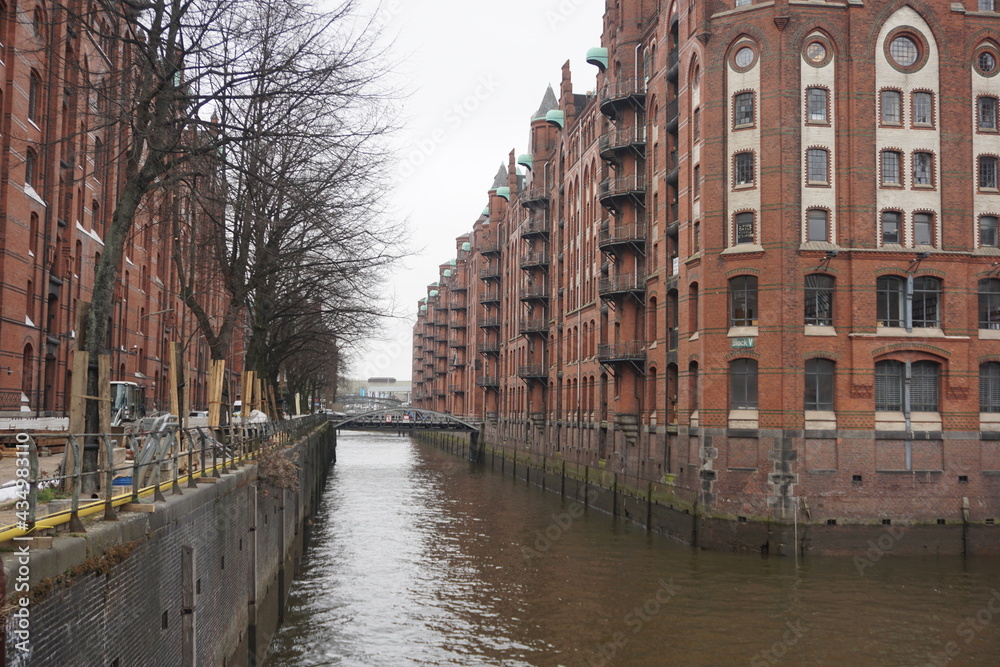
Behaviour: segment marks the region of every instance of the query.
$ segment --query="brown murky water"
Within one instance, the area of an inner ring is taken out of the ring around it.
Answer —
[[[1000,665],[1000,560],[922,559],[883,558],[862,573],[852,558],[813,558],[797,565],[789,559],[697,552],[633,526],[491,472],[476,469],[450,455],[405,438],[373,434],[341,434],[336,470],[332,474],[301,578],[294,583],[286,622],[271,644],[268,666],[365,665],[639,666],[680,665]]]

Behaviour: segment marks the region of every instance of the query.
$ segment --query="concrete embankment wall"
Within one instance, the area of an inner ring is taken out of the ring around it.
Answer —
[[[258,479],[258,465],[251,460],[213,482],[200,482],[196,488],[182,488],[183,495],[167,495],[167,503],[156,503],[154,513],[122,512],[118,521],[89,523],[85,534],[57,534],[50,549],[33,549],[27,557],[32,599],[28,607],[27,640],[16,632],[25,625],[15,615],[7,620],[7,665],[126,666],[179,665],[258,665],[282,616],[290,583],[307,541],[309,519],[318,505],[329,467],[335,459],[336,433],[326,423],[282,452],[299,466],[297,491],[278,490]],[[15,595],[21,556],[8,553],[3,557],[8,595]]]
[[[417,439],[467,459],[476,460],[496,471],[632,522],[696,547],[715,551],[754,552],[793,556],[796,543],[800,555],[854,556],[860,568],[887,555],[1000,555],[1000,526],[972,522],[941,525],[880,523],[836,525],[812,521],[803,513],[786,521],[745,520],[741,517],[712,516],[697,506],[696,496],[681,489],[671,491],[662,485],[629,483],[626,477],[599,467],[575,465],[560,458],[539,456],[523,449],[471,443],[468,434],[440,433],[418,433]]]

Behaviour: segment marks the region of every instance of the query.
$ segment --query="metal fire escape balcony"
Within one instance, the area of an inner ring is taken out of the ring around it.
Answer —
[[[645,175],[636,174],[625,176],[609,178],[601,182],[598,194],[598,198],[602,205],[613,211],[618,209],[623,199],[630,199],[641,205],[645,203],[646,183]]]
[[[480,254],[486,257],[493,256],[499,256],[502,252],[502,244],[500,238],[492,238],[485,240],[479,248]]]
[[[478,325],[480,329],[499,329],[501,324],[500,316],[496,315],[488,315],[479,319]]]
[[[486,262],[484,266],[480,269],[479,278],[483,281],[500,281],[502,272],[499,260],[496,262]]]
[[[667,60],[668,69],[666,75],[666,79],[671,83],[677,83],[679,72],[679,63],[678,50],[676,47],[668,53]]]
[[[549,206],[550,202],[550,195],[548,189],[543,187],[533,187],[521,192],[520,199],[521,205],[525,208],[545,208]]]
[[[524,270],[530,270],[538,268],[547,269],[550,262],[548,251],[543,250],[541,251],[530,251],[526,252],[521,256],[520,267]]]
[[[612,162],[618,162],[617,155],[622,152],[632,151],[640,158],[645,157],[646,149],[646,128],[642,126],[616,128],[602,135],[599,140],[599,148],[602,159]]]
[[[461,385],[454,384],[448,386],[448,393],[455,394],[464,394],[466,389]]]
[[[538,281],[540,282],[522,283],[520,291],[520,300],[523,302],[535,301],[548,302],[549,298],[549,286],[547,281]]]
[[[644,276],[630,273],[611,276],[602,276],[599,281],[599,294],[601,298],[610,301],[616,301],[622,298],[631,296],[643,304],[646,290],[646,284]]]
[[[665,111],[666,122],[665,127],[666,131],[670,134],[677,135],[679,126],[678,103],[677,99],[674,99],[667,104]]]
[[[547,237],[550,233],[551,222],[548,213],[542,215],[537,214],[532,217],[521,224],[519,230],[522,239],[528,239],[536,237]]]
[[[600,91],[600,107],[603,114],[612,118],[617,118],[619,111],[628,105],[642,110],[645,106],[646,94],[646,80],[642,77],[623,77],[605,84]]]
[[[444,397],[446,394],[445,389],[442,387],[437,387],[433,389],[433,395],[436,397]]]
[[[548,382],[548,364],[531,364],[529,365],[523,365],[519,366],[517,375],[520,379],[528,381],[536,381],[544,383]]]
[[[546,336],[548,333],[549,327],[546,319],[540,318],[527,318],[521,320],[519,324],[519,333],[522,335],[533,335],[531,334]]]
[[[477,386],[490,390],[499,391],[500,385],[499,378],[494,376],[479,376],[476,381]]]
[[[500,343],[497,341],[489,341],[478,344],[478,352],[485,356],[490,355],[499,356],[500,352]]]
[[[614,254],[623,248],[630,248],[641,254],[644,254],[646,243],[646,222],[617,223],[612,219],[604,219],[601,224],[599,230],[599,246],[601,250],[609,254]]]
[[[467,301],[465,291],[453,294],[449,304],[450,309],[454,311],[464,311],[467,307]]]
[[[611,366],[623,364],[629,364],[637,368],[640,373],[645,373],[646,354],[644,341],[627,341],[629,342],[608,343],[599,344],[597,354],[599,363]]]
[[[480,295],[479,300],[481,304],[499,304],[501,299],[499,288],[484,291]]]

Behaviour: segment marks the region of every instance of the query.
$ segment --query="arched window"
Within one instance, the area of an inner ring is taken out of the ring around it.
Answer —
[[[25,185],[28,186],[34,187],[36,178],[37,155],[33,149],[29,148],[26,152],[25,163]]]
[[[808,359],[805,364],[805,397],[804,410],[834,411],[834,379],[835,367],[834,362],[828,359]]]
[[[875,411],[892,411],[899,412],[903,410],[903,390],[905,379],[905,363],[894,360],[886,360],[875,363]]]
[[[36,123],[39,117],[40,107],[41,85],[41,78],[35,70],[31,70],[29,77],[29,90],[27,115],[29,120]]]
[[[29,235],[29,251],[33,254],[37,256],[38,248],[39,224],[39,217],[37,213],[33,212],[30,214]]]

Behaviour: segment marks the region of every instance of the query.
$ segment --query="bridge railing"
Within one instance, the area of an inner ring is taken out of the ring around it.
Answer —
[[[51,442],[52,434],[18,433],[16,449],[15,480],[0,486],[0,496],[14,501],[13,522],[0,526],[0,543],[36,532],[68,523],[71,531],[84,532],[81,518],[104,512],[104,520],[117,520],[115,508],[128,504],[141,505],[140,498],[152,497],[154,501],[166,501],[163,492],[168,489],[174,495],[182,495],[181,484],[194,489],[200,479],[217,478],[256,459],[263,453],[281,448],[320,426],[326,420],[320,415],[310,415],[289,420],[239,424],[216,428],[203,427],[181,428],[174,422],[156,423],[151,431],[134,434],[71,434],[66,436],[63,465],[56,475],[40,475],[38,439],[40,435]],[[105,464],[84,468],[85,458],[104,460]],[[49,499],[47,514],[39,516],[40,499]]]

